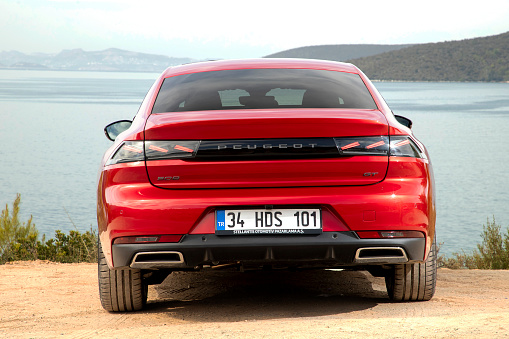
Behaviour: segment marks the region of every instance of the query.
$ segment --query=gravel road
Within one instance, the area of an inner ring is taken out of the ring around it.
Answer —
[[[358,337],[393,338],[425,337],[434,338],[509,338],[509,271],[457,270],[439,269],[436,295],[430,302],[394,303],[388,301],[383,279],[375,278],[364,272],[340,271],[273,272],[227,272],[173,273],[162,285],[149,287],[149,300],[146,309],[137,313],[108,313],[102,309],[98,297],[96,264],[60,264],[37,261],[33,262],[19,262],[0,266],[0,337],[17,338],[63,337],[82,338],[94,337],[117,338],[217,338],[221,337],[264,338],[354,338]]]

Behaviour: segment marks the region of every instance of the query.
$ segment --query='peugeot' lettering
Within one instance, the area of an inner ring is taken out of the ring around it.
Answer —
[[[217,145],[217,150],[224,150],[229,148],[235,150],[248,149],[252,150],[256,149],[260,147],[264,149],[270,149],[274,148],[285,149],[292,148],[297,149],[301,149],[305,147],[314,148],[318,147],[319,145],[318,143],[314,143],[304,144],[300,143],[290,144],[286,143],[270,144],[265,143],[263,144],[243,144],[223,145]]]

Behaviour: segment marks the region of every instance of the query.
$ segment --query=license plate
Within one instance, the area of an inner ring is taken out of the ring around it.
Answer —
[[[321,213],[320,209],[248,209],[244,210],[216,210],[216,229],[215,234],[222,235],[263,234],[318,234],[322,232]]]

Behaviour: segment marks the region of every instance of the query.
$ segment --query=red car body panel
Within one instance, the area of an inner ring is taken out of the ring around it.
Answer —
[[[378,111],[373,110],[319,109],[319,116],[316,109],[301,109],[253,110],[236,110],[234,115],[228,111],[208,111],[152,114],[147,120],[145,135],[146,140],[165,140],[170,134],[174,140],[215,139],[221,139],[226,133],[229,139],[271,138],[303,138],[320,136],[321,137],[352,136],[372,136],[387,135],[388,131],[386,117]]]
[[[107,161],[125,140],[166,140],[170,134],[172,140],[192,140],[339,137],[408,135],[423,151],[425,147],[414,138],[411,131],[397,122],[389,108],[376,89],[360,70],[352,65],[325,61],[273,59],[267,60],[223,61],[185,65],[166,70],[150,89],[130,129],[120,135],[104,156],[99,176],[98,191],[98,217],[99,235],[108,265],[112,268],[116,267],[112,253],[112,245],[118,237],[161,235],[215,234],[215,208],[255,206],[320,206],[322,213],[323,232],[370,231],[421,231],[426,240],[425,250],[419,260],[426,260],[434,237],[435,212],[433,175],[429,158],[365,156],[315,159],[311,162],[304,159],[196,162],[171,159],[133,162],[107,165]],[[212,71],[251,68],[286,68],[328,70],[358,74],[371,94],[379,110],[327,109],[236,110],[234,115],[226,110],[151,114],[158,91],[165,78],[184,74]],[[156,178],[170,175],[185,178],[176,182],[158,182]]]

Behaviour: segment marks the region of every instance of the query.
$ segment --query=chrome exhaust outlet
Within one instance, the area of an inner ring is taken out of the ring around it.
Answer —
[[[380,264],[390,264],[405,263],[409,261],[406,252],[403,248],[399,247],[367,247],[365,248],[359,248],[356,252],[355,259],[355,263],[364,263],[369,264],[373,263]]]
[[[136,253],[130,265],[131,268],[142,269],[168,268],[175,267],[184,266],[184,258],[182,253],[174,251],[160,251],[158,252],[142,252]]]

